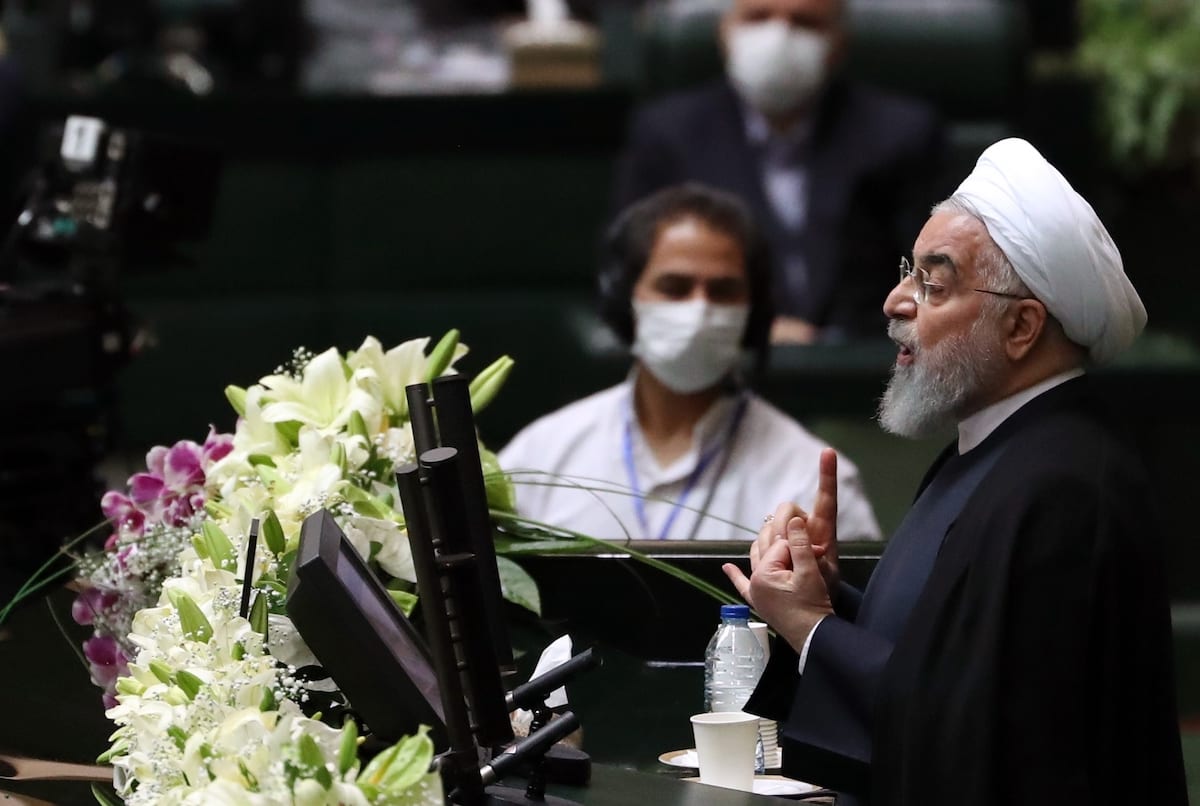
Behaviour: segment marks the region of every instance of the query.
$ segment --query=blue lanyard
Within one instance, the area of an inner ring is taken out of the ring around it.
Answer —
[[[746,407],[747,397],[743,393],[730,420],[724,439],[719,441],[702,454],[696,466],[687,479],[679,498],[674,503],[656,539],[666,539],[674,522],[691,492],[711,463],[725,448],[732,450],[732,443]],[[631,400],[624,428],[623,454],[630,485],[634,497],[633,502],[635,510],[643,535],[649,537],[651,532],[645,510],[645,503],[639,482],[633,454],[633,427],[634,415]],[[714,478],[713,483],[714,487],[719,479]],[[705,514],[701,512],[697,518],[702,518]]]

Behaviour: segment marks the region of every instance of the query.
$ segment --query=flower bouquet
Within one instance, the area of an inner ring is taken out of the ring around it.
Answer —
[[[285,614],[286,585],[303,518],[320,508],[329,510],[360,554],[378,569],[395,601],[408,612],[417,598],[403,516],[393,495],[392,468],[415,459],[404,388],[451,372],[466,350],[453,330],[430,350],[428,339],[411,340],[387,351],[372,337],[351,353],[298,351],[291,362],[248,388],[228,387],[225,394],[239,417],[233,434],[210,432],[203,444],[186,441],[149,451],[146,471],[131,476],[127,490],[106,493],[101,506],[115,529],[102,550],[77,559],[79,593],[72,615],[95,631],[84,647],[94,682],[103,689],[108,716],[117,724],[110,749],[100,758],[114,766],[116,792],[128,804],[375,804],[442,803],[441,780],[429,771],[434,749],[424,730],[361,764],[357,725],[351,720],[331,726],[312,713],[314,702],[337,703],[339,694],[331,681],[308,681],[302,670],[317,663]],[[472,406],[478,411],[494,397],[513,365],[505,356],[480,372],[470,386]],[[505,596],[536,610],[536,587],[517,565],[500,557]],[[488,476],[489,505],[499,511],[512,508],[512,494],[491,453],[480,449]],[[246,567],[246,536],[256,520],[262,536],[251,567]],[[248,576],[254,604],[242,610],[242,587]]]

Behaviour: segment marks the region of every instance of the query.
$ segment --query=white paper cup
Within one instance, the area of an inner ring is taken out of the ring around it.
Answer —
[[[751,621],[747,624],[762,647],[763,651],[764,662],[770,659],[770,647],[768,630],[770,626],[764,622]]]
[[[752,791],[759,720],[755,715],[739,712],[714,712],[695,715],[691,718],[696,745],[701,783],[745,791]]]

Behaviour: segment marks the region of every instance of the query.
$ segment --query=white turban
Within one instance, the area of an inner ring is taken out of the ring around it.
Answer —
[[[1145,326],[1147,315],[1141,300],[1125,274],[1118,249],[1091,206],[1039,152],[1025,140],[1012,138],[997,142],[984,151],[972,172],[953,194],[974,209],[1023,282],[1061,324],[1070,340],[1088,349],[1093,362],[1107,362],[1129,346]]]

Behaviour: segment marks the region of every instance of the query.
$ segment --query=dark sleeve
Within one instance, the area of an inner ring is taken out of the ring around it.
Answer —
[[[798,656],[787,641],[776,638],[772,643],[770,659],[750,702],[761,710],[755,712],[767,718],[784,721],[790,712],[798,677]],[[833,598],[836,614],[845,621],[854,622],[862,595],[860,590],[841,580]],[[751,704],[746,710],[752,710]]]
[[[812,636],[803,674],[799,673],[797,655],[786,642],[777,640],[772,648],[772,657],[746,710],[780,721],[788,739],[813,748],[827,760],[830,754],[861,764],[869,763],[871,752],[872,715],[880,681],[892,649],[889,641],[836,615],[823,618]],[[846,585],[837,598],[858,598],[856,589]]]
[[[631,125],[626,148],[618,160],[614,193],[614,213],[655,191],[683,180],[680,175],[679,158],[670,142],[670,136],[662,120],[664,109],[651,107],[636,111]]]

